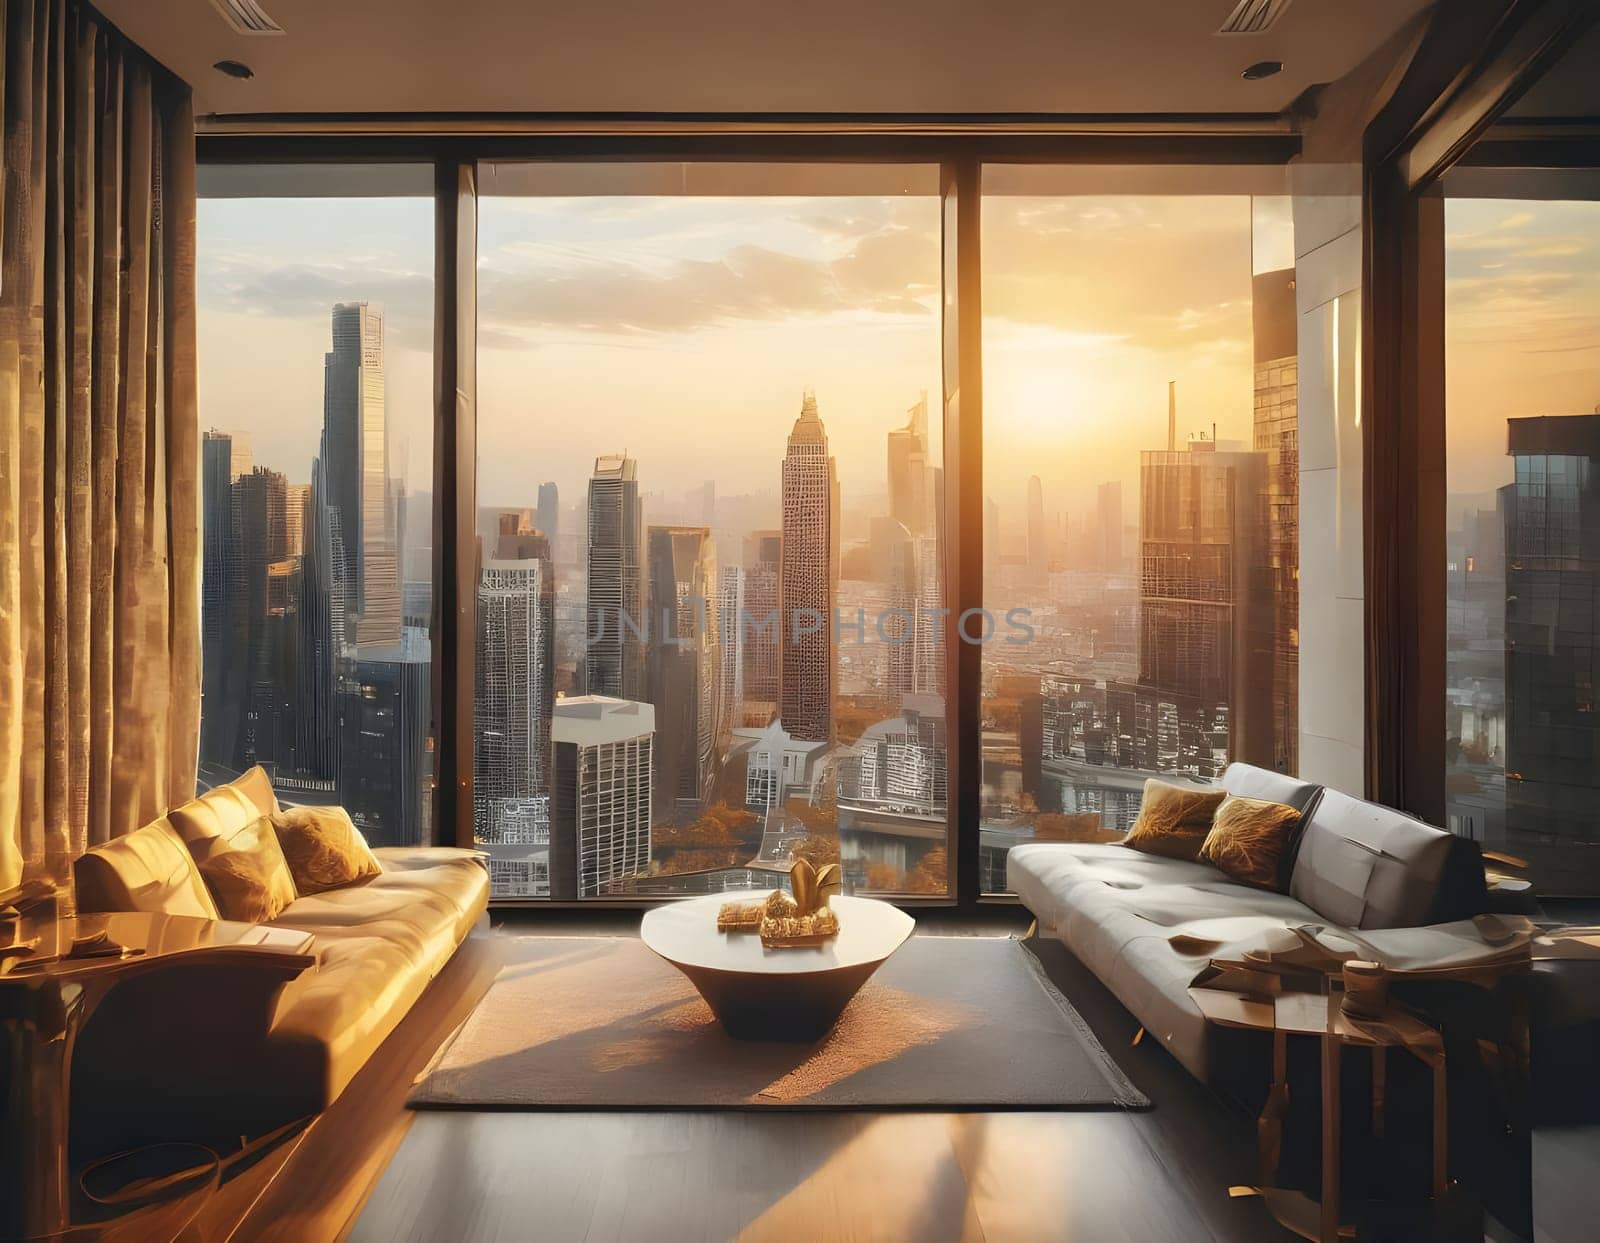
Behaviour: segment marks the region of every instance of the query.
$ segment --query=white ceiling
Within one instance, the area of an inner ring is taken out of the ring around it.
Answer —
[[[197,113],[576,112],[1065,113],[1277,113],[1309,85],[1339,78],[1423,7],[1429,0],[1295,0],[1278,24],[1264,36],[1215,36],[1235,0],[258,0],[287,34],[256,38],[234,34],[206,0],[98,0],[99,9],[140,45],[194,86]],[[1285,62],[1284,73],[1257,83],[1240,79],[1243,67],[1269,58]],[[222,58],[244,61],[256,71],[251,81],[229,80],[211,67]]]

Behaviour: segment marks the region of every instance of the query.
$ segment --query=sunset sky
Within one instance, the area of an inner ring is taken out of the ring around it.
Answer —
[[[480,204],[480,498],[485,504],[532,505],[539,480],[556,478],[568,505],[577,500],[595,454],[624,449],[640,460],[642,489],[675,499],[709,477],[723,496],[775,488],[784,441],[805,387],[815,387],[847,500],[884,493],[884,435],[926,389],[938,421],[938,206],[930,195],[893,198],[485,197]],[[984,205],[986,492],[1000,503],[1004,528],[1017,526],[1026,476],[1042,476],[1048,509],[1086,510],[1101,480],[1135,481],[1138,451],[1165,444],[1167,380],[1178,380],[1180,437],[1216,425],[1222,439],[1248,439],[1251,414],[1250,290],[1253,218],[1249,196],[986,198]],[[204,199],[200,206],[201,396],[204,425],[250,432],[256,461],[306,481],[321,424],[322,364],[333,302],[366,299],[385,306],[392,443],[414,488],[431,487],[432,202],[427,199]],[[1600,208],[1593,204],[1453,201],[1448,205],[1451,491],[1472,492],[1504,482],[1504,419],[1514,414],[1587,412],[1600,400]],[[1130,522],[1136,489],[1124,486]]]
[[[1600,403],[1600,203],[1450,199],[1446,204],[1448,487],[1452,494],[1480,494],[1511,480],[1511,461],[1505,454],[1507,417],[1592,413]]]

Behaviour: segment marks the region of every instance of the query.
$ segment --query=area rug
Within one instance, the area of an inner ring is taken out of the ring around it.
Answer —
[[[865,984],[828,1037],[811,1044],[740,1041],[727,1037],[687,979],[634,938],[513,938],[508,961],[475,1011],[419,1078],[407,1102],[414,1108],[502,1109],[827,1108],[971,1110],[1018,1109],[1138,1109],[1150,1104],[1122,1073],[1022,942],[1008,938],[914,936]]]

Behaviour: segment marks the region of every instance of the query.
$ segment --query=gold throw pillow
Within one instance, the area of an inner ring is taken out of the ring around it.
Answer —
[[[230,840],[228,849],[216,850],[198,867],[223,919],[250,922],[274,920],[296,897],[295,887],[269,818],[263,815],[256,823],[234,835]]]
[[[1223,791],[1211,792],[1178,786],[1152,778],[1146,780],[1138,817],[1121,844],[1150,854],[1190,861],[1195,860],[1212,826],[1213,815],[1226,796]]]
[[[281,810],[272,816],[272,823],[297,892],[303,896],[348,886],[381,874],[381,866],[362,835],[343,808],[335,806],[301,806]]]
[[[1200,861],[1211,864],[1234,879],[1256,887],[1278,891],[1283,889],[1280,870],[1283,855],[1301,819],[1301,812],[1289,805],[1230,795],[1217,810],[1213,825],[1200,850]]]

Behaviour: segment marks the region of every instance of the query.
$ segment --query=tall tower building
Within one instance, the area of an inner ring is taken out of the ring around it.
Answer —
[[[504,840],[502,820],[521,814],[525,801],[548,792],[550,757],[550,726],[554,702],[554,579],[548,544],[542,535],[515,531],[516,515],[508,515],[513,530],[501,532],[492,556],[480,566],[477,602],[476,691],[474,710],[474,795],[476,831],[486,841]]]
[[[1097,535],[1099,546],[1099,569],[1109,573],[1119,572],[1124,567],[1124,551],[1123,547],[1124,525],[1122,486],[1120,480],[1100,483],[1097,490]]]
[[[1600,762],[1600,712],[1596,711],[1595,669],[1600,666],[1600,414],[1508,419],[1508,453],[1514,458],[1514,482],[1503,489],[1505,517],[1506,848],[1531,860],[1543,885],[1556,892],[1594,892],[1600,888],[1600,867],[1591,859],[1600,840]]]
[[[654,710],[651,705],[603,696],[588,695],[564,698],[556,702],[552,723],[553,757],[550,808],[550,896],[557,900],[600,895],[612,883],[648,873],[651,851],[650,827],[654,729]]]
[[[540,484],[538,489],[536,517],[537,529],[548,539],[552,556],[555,552],[560,533],[559,491],[556,482],[547,481]]]
[[[342,700],[343,739],[339,793],[354,822],[373,845],[415,845],[427,840],[432,821],[433,751],[428,745],[432,699],[429,638],[426,630],[405,629],[401,643],[367,646],[351,664]]]
[[[779,706],[781,691],[781,634],[780,589],[782,536],[779,531],[761,530],[750,533],[745,539],[745,604],[741,620],[745,717],[758,716],[760,720],[745,720],[734,724],[766,725]]]
[[[657,734],[654,749],[654,810],[657,818],[696,812],[704,807],[715,774],[717,741],[720,733],[720,657],[717,620],[717,563],[708,528],[651,526],[647,541],[650,617],[647,668],[648,700],[654,705]]]
[[[718,746],[725,746],[732,730],[743,725],[745,628],[740,621],[746,607],[746,570],[737,564],[721,564],[718,569],[716,611],[715,618],[718,630],[720,673]]]
[[[586,673],[588,694],[635,700],[644,697],[644,618],[642,597],[641,514],[636,462],[624,454],[597,457],[588,492]]]
[[[947,657],[946,628],[938,612],[944,605],[942,540],[935,536],[925,535],[914,540],[914,554],[916,559],[917,589],[913,653],[913,693],[943,696],[946,684]]]
[[[833,625],[833,611],[838,572],[838,487],[836,471],[814,395],[808,391],[788,440],[782,467],[782,540],[780,580],[781,650],[781,716],[785,730],[799,740],[833,742],[833,698],[837,680],[837,648]]]
[[[330,504],[338,511],[343,539],[349,556],[348,611],[354,622],[354,640],[359,644],[394,644],[400,640],[401,610],[397,541],[391,491],[385,397],[383,316],[380,308],[363,302],[338,304],[332,310],[332,350],[325,355],[324,450]]]
[[[1251,572],[1251,589],[1261,597],[1252,613],[1257,626],[1250,638],[1249,675],[1256,684],[1256,695],[1270,703],[1272,746],[1260,761],[1288,774],[1298,773],[1299,512],[1297,314],[1293,267],[1254,276],[1252,302],[1254,369],[1253,450],[1262,457],[1260,535]]]
[[[1214,440],[1191,441],[1187,451],[1146,451],[1141,454],[1140,591],[1139,671],[1142,685],[1194,710],[1197,720],[1224,704],[1230,725],[1229,757],[1264,765],[1271,759],[1270,704],[1248,677],[1249,635],[1261,624],[1252,613],[1262,602],[1249,588],[1247,568],[1253,564],[1262,535],[1257,498],[1261,489],[1262,455],[1218,448]]]
[[[925,391],[916,406],[910,409],[906,426],[889,432],[887,446],[889,515],[914,536],[924,534],[928,529],[931,517],[929,499],[929,473],[927,431],[928,403]]]
[[[341,662],[346,643],[346,560],[337,511],[328,504],[323,461],[314,459],[303,528],[302,582],[295,701],[296,756],[302,776],[333,783],[339,776],[342,739],[338,688]]]
[[[236,674],[243,662],[241,625],[245,612],[237,591],[240,551],[233,495],[236,440],[232,432],[205,431],[202,442],[202,710],[200,756],[203,762],[234,764],[242,705]]]
[[[1029,578],[1036,582],[1043,582],[1048,576],[1050,557],[1050,532],[1045,518],[1041,479],[1036,475],[1028,477],[1026,499],[1027,544],[1026,550]]]
[[[278,730],[286,715],[283,699],[283,681],[292,663],[292,653],[285,650],[284,610],[287,537],[286,510],[287,488],[283,475],[260,466],[238,480],[233,487],[233,507],[239,542],[236,600],[242,605],[242,618],[237,632],[240,637],[238,687],[246,704],[235,763],[240,769],[258,763],[288,761]]]

